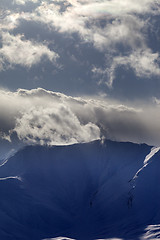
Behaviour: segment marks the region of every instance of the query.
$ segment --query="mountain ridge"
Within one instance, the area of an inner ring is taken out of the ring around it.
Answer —
[[[159,151],[152,156],[153,161],[146,167],[136,180],[136,187],[131,196],[131,191],[133,187],[131,182],[138,170],[144,166],[144,161],[147,155],[152,151],[152,147],[145,144],[123,143],[106,140],[103,144],[99,141],[88,143],[65,146],[45,147],[47,146],[28,146],[18,152],[7,161],[4,165],[0,167],[0,188],[2,195],[0,202],[0,215],[7,213],[5,217],[6,224],[3,223],[0,229],[0,237],[5,240],[22,239],[31,239],[38,240],[57,237],[64,236],[79,240],[91,240],[101,238],[111,238],[116,237],[127,240],[132,239],[140,239],[148,225],[157,224],[160,219],[160,214],[158,213],[159,205],[159,201],[149,196],[148,190],[159,199],[160,192],[156,185],[156,181],[160,180],[158,175],[159,165]],[[10,237],[4,236],[2,229],[5,229],[5,233],[10,234]],[[156,206],[156,210],[150,205],[151,201]],[[148,172],[149,167],[152,170]],[[13,209],[10,207],[14,205]]]

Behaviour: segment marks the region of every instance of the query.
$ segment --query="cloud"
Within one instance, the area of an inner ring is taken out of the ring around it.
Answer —
[[[13,2],[15,5],[15,3],[19,5],[23,5],[29,2],[37,3],[39,1],[37,0],[14,0]]]
[[[159,76],[159,53],[154,51],[148,46],[149,38],[147,31],[150,30],[151,32],[156,20],[155,16],[159,15],[160,11],[160,6],[156,0],[134,0],[114,0],[106,1],[102,0],[98,1],[80,0],[66,0],[48,1],[26,0],[15,0],[14,3],[21,5],[23,5],[28,2],[37,2],[32,11],[26,9],[24,12],[20,7],[16,8],[15,12],[10,10],[6,11],[2,14],[2,21],[0,25],[3,31],[7,30],[7,31],[15,29],[23,23],[22,20],[33,22],[41,23],[43,27],[48,27],[49,31],[55,32],[56,31],[62,34],[62,37],[70,36],[74,33],[78,34],[80,38],[79,44],[85,43],[89,43],[95,48],[110,58],[110,59],[106,61],[106,66],[102,69],[98,66],[93,67],[93,72],[96,73],[96,76],[101,78],[100,82],[105,82],[109,86],[111,86],[115,78],[115,69],[121,65],[131,67],[138,77],[151,77],[152,75]],[[57,54],[50,50],[45,45],[32,42],[31,41],[32,47],[27,47],[30,45],[29,40],[25,40],[22,35],[18,35],[13,37],[10,33],[3,33],[3,43],[5,48],[9,48],[5,44],[9,38],[8,45],[14,49],[13,44],[18,40],[19,44],[16,48],[21,47],[23,39],[24,48],[29,49],[26,61],[20,57],[13,58],[14,53],[4,53],[1,59],[1,68],[3,68],[3,59],[9,60],[13,66],[14,60],[18,65],[21,60],[23,66],[30,66],[39,62],[44,54],[51,61],[56,58]],[[36,55],[33,54],[35,45],[36,46],[42,49],[37,51],[36,50]]]
[[[100,136],[100,130],[95,124],[91,122],[81,123],[74,112],[71,110],[69,102],[73,100],[71,98],[59,93],[54,93],[41,89],[29,90],[31,91],[23,90],[19,90],[15,93],[3,91],[1,91],[0,95],[1,103],[0,107],[1,115],[0,121],[2,122],[1,126],[1,136],[6,139],[7,134],[11,136],[15,131],[19,139],[27,143],[32,144],[37,144],[60,145],[71,144],[79,142],[88,142],[92,140],[98,139]],[[9,107],[5,111],[4,105]],[[77,105],[82,103],[80,101]],[[13,101],[13,104],[10,103]]]
[[[140,16],[148,13],[154,15],[159,8],[157,1],[145,0],[141,1],[135,0],[136,1],[126,0],[113,0],[109,1],[63,1],[63,4],[67,6],[62,13],[61,8],[62,3],[58,5],[55,3],[42,2],[36,9],[30,17],[30,19],[41,22],[47,24],[51,27],[56,28],[60,32],[71,33],[76,32],[80,35],[83,40],[87,42],[91,42],[98,48],[102,48],[107,47],[115,43],[124,41],[128,40],[128,44],[134,44],[137,38],[144,42],[143,29],[145,22]]]
[[[152,145],[160,145],[160,128],[159,124],[160,110],[159,105],[156,104],[152,105],[134,104],[139,106],[139,108],[129,105],[114,102],[106,99],[96,100],[85,98],[76,98],[62,94],[38,88],[39,89],[26,90],[20,89],[16,92],[0,91],[0,108],[1,138],[10,140],[15,133],[20,141],[26,144],[34,144],[63,145],[77,143],[87,142],[104,137],[114,140],[121,141],[129,141],[141,143],[145,142]]]
[[[135,72],[138,77],[142,77],[146,76],[149,77],[153,74],[159,77],[159,67],[157,63],[159,56],[159,52],[153,52],[148,45],[148,40],[147,31],[152,29],[153,21],[155,21],[154,16],[159,15],[160,11],[160,6],[156,0],[143,0],[141,1],[137,0],[133,1],[129,0],[116,0],[104,1],[102,0],[98,1],[70,0],[68,1],[65,0],[61,1],[42,1],[31,13],[24,13],[20,15],[20,19],[24,19],[27,21],[35,21],[44,24],[52,31],[57,31],[62,34],[68,35],[72,35],[73,33],[77,33],[83,43],[89,43],[94,47],[108,56],[110,55],[110,62],[106,64],[106,68],[103,70],[95,66],[93,71],[102,76],[102,80],[106,82],[110,86],[112,85],[114,78],[114,72],[118,65],[130,66]]]
[[[160,57],[159,53],[154,53],[149,49],[139,49],[141,50],[136,50],[132,52],[129,56],[119,56],[115,57],[109,62],[110,61],[107,62],[108,66],[105,68],[98,68],[94,66],[92,70],[92,72],[96,75],[97,75],[102,79],[108,78],[107,82],[108,86],[112,86],[112,84],[115,78],[115,72],[118,66],[123,66],[127,69],[128,68],[130,68],[134,70],[136,76],[142,78],[150,78],[153,76],[160,76]]]
[[[159,99],[155,97],[154,96],[153,101],[154,103],[158,105],[160,105],[160,99]]]
[[[18,27],[19,23],[19,21],[21,14],[19,13],[15,13],[9,10],[1,10],[0,15],[0,20],[1,18],[0,25],[0,31],[9,30],[11,30],[17,27]]]
[[[159,66],[160,61],[160,57],[158,53],[152,53],[150,49],[146,49],[146,50],[143,51],[143,50],[133,52],[130,56],[126,57],[117,57],[115,60],[116,65],[128,65],[132,68],[133,68],[137,76],[142,77],[150,77],[153,75],[155,75],[160,76],[160,64]]]
[[[58,58],[58,54],[50,50],[47,46],[37,42],[28,40],[25,39],[24,35],[11,35],[10,33],[6,32],[2,32],[2,46],[0,49],[0,62],[1,70],[7,66],[7,68],[18,64],[19,65],[30,68],[32,66],[39,63],[44,57],[48,58],[50,61],[54,61]]]

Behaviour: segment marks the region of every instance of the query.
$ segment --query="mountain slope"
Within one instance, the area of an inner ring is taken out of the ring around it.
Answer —
[[[157,187],[160,182],[159,172],[160,168],[159,151],[152,153],[146,167],[144,161],[146,157],[151,152],[151,147],[144,144],[122,143],[107,141],[102,144],[99,140],[91,143],[68,146],[51,147],[31,146],[25,148],[17,153],[7,161],[4,165],[0,167],[0,189],[1,193],[0,204],[0,239],[7,240],[23,239],[30,240],[37,240],[64,236],[79,240],[89,240],[104,238],[138,239],[143,238],[148,225],[154,225],[159,224],[160,218],[160,206],[159,202],[160,196],[160,189]]]

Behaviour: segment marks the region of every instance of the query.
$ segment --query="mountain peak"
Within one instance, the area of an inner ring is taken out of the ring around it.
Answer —
[[[103,144],[99,141],[95,141],[90,143],[78,144],[67,146],[56,146],[52,147],[42,146],[28,146],[18,152],[7,161],[4,165],[0,167],[0,187],[2,194],[0,202],[6,210],[11,212],[3,217],[10,227],[10,232],[21,239],[32,239],[37,240],[62,236],[75,239],[90,239],[116,237],[127,239],[137,239],[139,235],[145,228],[147,223],[151,225],[150,219],[159,219],[159,215],[156,215],[153,207],[149,205],[150,201],[150,197],[148,196],[149,186],[145,192],[146,185],[153,187],[153,183],[159,180],[159,161],[157,161],[159,153],[151,154],[152,148],[144,144],[135,144],[127,142],[117,142],[105,140]],[[131,180],[144,165],[144,161],[150,153],[150,163],[134,183],[134,188]],[[138,221],[140,229],[133,233],[130,227]],[[155,186],[151,196],[157,196],[160,192]],[[147,196],[146,204],[143,203],[142,193]],[[21,225],[21,230],[15,233],[14,229]],[[11,204],[15,204],[14,211],[10,209]],[[158,201],[154,201],[158,209],[159,205]],[[4,235],[0,227],[0,236]],[[146,172],[147,168],[152,170]],[[7,198],[5,190],[7,188]],[[115,230],[113,236],[113,226]],[[150,176],[154,176],[153,180]],[[145,215],[145,219],[141,216]]]

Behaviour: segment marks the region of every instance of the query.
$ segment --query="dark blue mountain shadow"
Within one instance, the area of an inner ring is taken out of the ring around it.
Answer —
[[[29,146],[20,151],[10,158],[7,163],[0,167],[0,190],[1,194],[0,201],[0,239],[5,240],[37,240],[53,238],[60,236],[64,236],[79,240],[88,240],[114,238],[118,238],[126,240],[137,240],[145,234],[145,229],[150,225],[157,225],[160,221],[160,190],[159,186],[160,182],[160,169],[159,152],[155,153],[151,158],[148,165],[144,166],[144,159],[151,152],[151,147],[144,144],[122,143],[114,142],[106,140],[103,144],[99,141],[83,144],[79,144],[68,146],[57,146],[53,147],[41,146]]]

